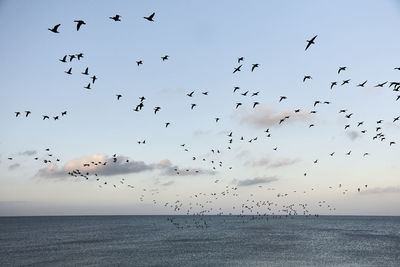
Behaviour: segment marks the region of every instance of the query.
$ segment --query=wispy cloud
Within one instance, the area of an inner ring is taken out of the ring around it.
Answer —
[[[247,124],[255,128],[264,128],[272,126],[278,126],[281,119],[286,118],[284,117],[290,116],[290,118],[285,120],[284,124],[291,123],[298,121],[308,121],[311,117],[309,113],[301,111],[295,114],[293,110],[288,110],[279,112],[267,107],[260,105],[253,109],[244,109],[239,112],[235,111],[233,118],[237,118],[241,124]]]
[[[20,167],[21,165],[18,163],[17,163],[10,165],[8,168],[8,170],[14,170]]]
[[[236,184],[239,186],[249,186],[257,184],[264,184],[273,182],[279,180],[274,176],[267,177],[263,176],[265,177],[256,177],[252,179],[239,180],[235,180],[232,182]]]
[[[140,173],[150,171],[161,170],[161,175],[170,176],[174,176],[179,174],[184,176],[191,175],[208,174],[212,175],[216,173],[208,170],[185,168],[187,169],[182,169],[177,166],[172,164],[169,160],[163,160],[157,163],[148,164],[143,161],[132,160],[125,156],[118,156],[116,162],[112,157],[108,157],[104,154],[95,154],[90,157],[82,157],[68,161],[63,167],[58,167],[55,163],[50,164],[46,167],[41,169],[37,172],[36,176],[46,178],[65,178],[69,172],[76,170],[83,172],[95,173],[99,175],[110,176],[135,173]]]
[[[362,136],[361,135],[359,132],[355,131],[350,131],[346,133],[347,135],[350,139],[351,140],[353,141]]]
[[[301,159],[299,158],[294,158],[292,159],[288,158],[284,158],[278,159],[274,161],[273,160],[266,157],[264,157],[260,159],[255,161],[250,161],[246,163],[246,165],[250,165],[254,167],[258,167],[277,168],[292,165],[296,163],[301,161]]]
[[[27,151],[19,152],[18,155],[23,156],[32,156],[37,154],[37,151],[35,150],[25,150]]]
[[[361,194],[365,195],[376,194],[383,194],[396,193],[400,193],[400,186],[390,186],[388,187],[381,187],[373,188],[361,191]]]

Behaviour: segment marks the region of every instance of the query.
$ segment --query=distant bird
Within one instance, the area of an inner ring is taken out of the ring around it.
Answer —
[[[191,109],[193,110],[195,106],[198,106],[195,104],[191,104]]]
[[[364,122],[363,120],[362,122],[358,122],[358,123],[357,127],[361,126]]]
[[[337,85],[337,82],[335,81],[336,82],[331,82],[330,90],[331,89],[336,85]]]
[[[234,87],[234,92],[233,90],[234,93],[241,88],[239,87]]]
[[[217,117],[218,118],[215,118],[216,123],[221,119]]]
[[[239,69],[243,66],[241,65],[240,65],[234,69],[233,74],[239,71],[241,71],[241,69]]]
[[[280,96],[280,98],[279,102],[280,102],[283,100],[288,98],[285,96]]]
[[[98,78],[94,75],[95,76],[90,77],[92,80],[93,85]]]
[[[335,153],[335,152],[333,152],[329,154],[331,155],[329,156],[333,156]]]
[[[43,120],[48,119],[49,119],[49,116],[45,115],[42,115],[43,119]]]
[[[150,16],[146,17],[142,17],[145,19],[149,21],[155,21],[153,19],[155,15],[154,11]]]
[[[169,56],[168,55],[164,55],[166,56],[161,57],[162,61],[168,60]]]
[[[117,14],[113,17],[108,17],[111,19],[115,21],[122,21],[120,20],[121,16]]]
[[[303,82],[304,82],[308,79],[312,79],[312,77],[308,75],[306,75],[305,77],[304,75]]]
[[[30,113],[31,115],[31,111],[25,111],[25,116],[28,117],[29,115]]]
[[[60,114],[63,116],[67,115],[67,111],[64,111]]]
[[[89,67],[87,67],[84,72],[80,73],[84,75],[89,75],[88,68]]]
[[[242,96],[246,96],[247,95],[249,91],[247,91],[241,94]]]
[[[395,67],[394,70],[400,70],[400,67]]]
[[[142,65],[143,64],[142,60],[138,60],[140,61],[136,61],[137,66]]]
[[[20,114],[20,112],[14,112],[16,117],[18,117]]]
[[[71,69],[70,67],[68,71],[66,71],[64,72],[70,75],[72,75],[72,67]]]
[[[241,105],[243,104],[239,102],[240,103],[236,103],[236,109]]]
[[[70,63],[75,57],[76,59],[76,55],[69,55],[69,56],[70,61],[69,59]]]
[[[321,102],[317,100],[317,101],[314,102],[314,107],[318,104],[322,103]]]
[[[259,91],[252,93],[251,97],[252,96],[253,97],[254,96],[258,96],[259,92]]]
[[[347,67],[343,66],[344,67],[339,67],[338,72],[338,74],[342,71],[346,70]]]
[[[77,23],[77,31],[79,31],[79,30],[82,25],[86,25],[86,23],[82,20],[75,20],[73,21]]]
[[[67,55],[66,55],[61,59],[58,60],[64,63],[68,62],[66,61]]]
[[[80,54],[76,54],[77,59],[79,60],[84,57],[84,54],[82,53],[78,53]]]
[[[244,57],[239,57],[237,61],[239,63],[244,60]]]
[[[201,93],[204,95],[208,95],[208,91],[204,92]]]
[[[399,120],[400,118],[400,116],[396,117],[393,119],[393,122],[395,122]]]
[[[345,125],[344,129],[346,130],[346,129],[350,127],[350,125]]]
[[[83,88],[87,89],[91,89],[90,85],[92,84],[88,83],[88,85]]]
[[[394,141],[391,141],[389,144],[390,146],[396,144]]]
[[[118,100],[123,96],[121,94],[116,94],[117,100]]]
[[[315,42],[314,42],[318,35],[315,35],[312,39],[308,40],[307,41],[307,45],[305,49],[306,50],[313,44],[315,44]]]
[[[157,107],[154,108],[154,114],[156,114],[161,108],[157,106]]]
[[[343,80],[342,85],[341,83],[342,86],[349,83],[350,79],[346,80]]]
[[[357,87],[364,87],[367,82],[367,80],[364,81],[364,82],[357,85]]]
[[[188,92],[187,96],[192,97],[194,93],[194,91],[193,91],[189,93]]]
[[[53,117],[54,120],[58,120],[59,118],[59,116],[57,116]]]
[[[251,72],[253,72],[255,68],[259,67],[259,64],[252,64]]]
[[[253,104],[253,108],[257,107],[256,106],[257,104],[258,106],[259,102],[254,102]]]
[[[49,28],[47,29],[54,33],[59,33],[58,30],[58,29],[61,24],[59,24],[55,25],[53,28]]]
[[[352,113],[349,114],[344,116],[347,118],[352,118],[350,117],[354,114]]]
[[[170,124],[170,122],[168,122],[166,123],[165,124],[166,129]]]
[[[388,81],[381,83],[376,85],[375,87],[383,87]]]

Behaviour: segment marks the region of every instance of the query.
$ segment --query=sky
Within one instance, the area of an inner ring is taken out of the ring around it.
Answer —
[[[400,2],[391,0],[377,1],[305,1],[0,1],[0,110],[0,216],[29,215],[118,214],[185,214],[186,208],[176,212],[172,203],[181,203],[185,208],[192,203],[194,212],[212,208],[211,215],[218,212],[239,213],[237,208],[248,200],[271,201],[276,204],[274,212],[279,213],[288,206],[307,203],[310,213],[334,215],[400,215],[399,121],[392,122],[400,113],[398,95],[389,84],[400,80],[398,49],[400,21]],[[59,61],[63,56],[84,53],[83,59],[64,62]],[[78,169],[83,173],[89,172],[88,178],[71,176],[67,173]],[[133,111],[143,95],[146,99],[140,112]],[[77,32],[74,20],[80,19],[86,22]],[[316,35],[315,44],[305,51],[307,41]],[[49,31],[55,24],[61,24],[58,34]],[[371,139],[378,133],[384,134],[385,140]],[[155,11],[154,22],[143,19]],[[121,15],[121,22],[108,19],[116,14]],[[93,165],[92,162],[107,162],[107,166]],[[350,79],[349,84],[341,86],[342,80]],[[331,103],[313,105],[316,100]],[[93,85],[90,77],[94,75],[98,78]],[[303,82],[304,75],[309,75],[313,78]],[[42,120],[42,115],[50,115],[50,120]],[[87,66],[90,76],[82,75]],[[241,72],[232,73],[241,64]],[[64,73],[72,67],[72,76]],[[25,118],[25,109],[33,112]],[[356,85],[368,80],[363,88]],[[83,88],[90,82],[92,90]],[[260,66],[251,71],[252,63]],[[348,67],[338,74],[340,66]],[[333,80],[339,84],[330,89]],[[279,103],[280,96],[288,97]],[[245,57],[239,65],[238,57]],[[156,106],[162,107],[155,115]],[[387,81],[383,87],[374,87]],[[254,101],[261,103],[253,108]],[[279,124],[286,115],[290,117]],[[116,153],[117,163],[112,162]],[[192,98],[186,95],[194,91]],[[216,191],[219,197],[211,197]]]

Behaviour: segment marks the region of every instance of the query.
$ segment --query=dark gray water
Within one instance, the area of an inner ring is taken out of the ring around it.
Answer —
[[[168,216],[74,216],[71,217],[0,217],[0,266],[75,266],[79,265],[100,266],[318,266],[400,266],[400,217],[355,217],[327,216],[253,220],[231,216],[208,216],[203,219],[176,215],[172,223],[167,220]],[[204,220],[209,227],[205,228]]]

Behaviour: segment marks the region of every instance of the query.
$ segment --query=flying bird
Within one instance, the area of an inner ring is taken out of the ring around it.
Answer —
[[[240,65],[234,69],[233,74],[239,71],[241,71],[241,69],[239,69],[243,66],[241,65]]]
[[[89,75],[88,68],[89,67],[87,67],[84,72],[80,73],[84,75]]]
[[[66,71],[64,72],[70,75],[72,75],[72,67],[71,69],[70,67],[68,71]]]
[[[143,64],[142,60],[138,60],[140,61],[136,61],[137,66],[139,66],[139,65]]]
[[[155,15],[154,11],[150,16],[146,17],[142,17],[145,19],[149,21],[155,21],[153,19]]]
[[[168,60],[169,56],[168,55],[164,55],[166,56],[161,57],[162,61]]]
[[[25,116],[28,117],[29,115],[30,113],[31,115],[31,111],[25,111]]]
[[[86,25],[86,23],[82,20],[75,20],[73,21],[77,23],[77,31],[79,31],[79,30],[82,25]]]
[[[115,21],[122,21],[120,20],[121,16],[117,14],[113,17],[108,17],[111,19]]]
[[[91,89],[90,85],[92,84],[88,83],[88,85],[83,88],[87,89]]]
[[[312,39],[308,40],[307,41],[307,45],[305,49],[306,50],[313,44],[315,44],[315,42],[314,42],[318,35],[315,35]]]
[[[346,70],[347,67],[343,66],[344,67],[339,67],[338,72],[338,74],[342,71]]]
[[[364,87],[367,82],[367,80],[364,81],[364,82],[357,85],[357,87]]]
[[[154,108],[154,114],[156,114],[161,108],[158,106]]]
[[[259,64],[252,64],[251,72],[253,72],[255,68],[259,67]]]
[[[304,75],[303,82],[304,82],[308,79],[312,79],[312,77],[308,75],[306,75],[305,77]]]
[[[118,100],[123,96],[121,94],[116,94],[117,100]]]
[[[335,81],[336,82],[331,82],[330,90],[331,89],[336,85],[337,85],[337,82]]]
[[[64,63],[68,62],[66,61],[67,55],[66,55],[61,59],[58,60]]]
[[[244,57],[239,57],[237,61],[240,65],[240,62],[244,60]]]
[[[280,96],[280,98],[279,102],[280,102],[283,100],[288,98],[285,96]]]
[[[61,24],[59,24],[55,25],[53,28],[49,28],[47,29],[54,33],[59,33],[58,30],[58,29]]]

